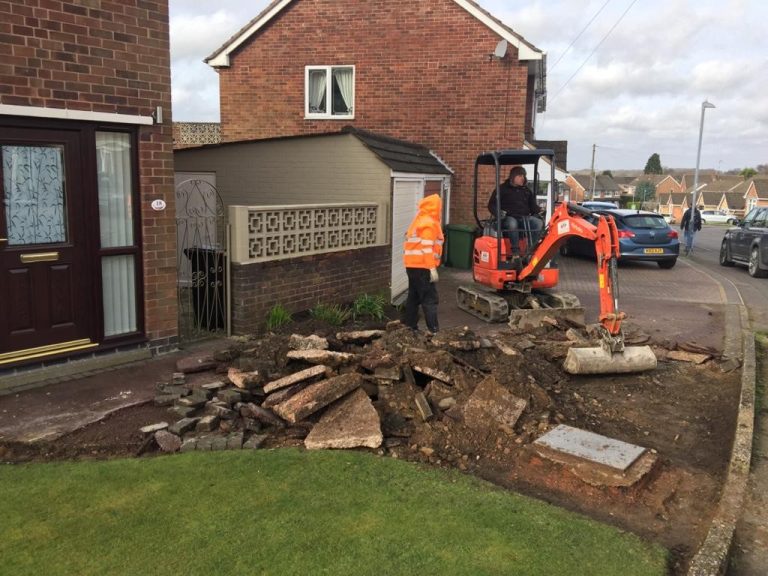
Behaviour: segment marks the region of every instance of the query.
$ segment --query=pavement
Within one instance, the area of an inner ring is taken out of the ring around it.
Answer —
[[[629,326],[642,330],[657,339],[694,342],[721,350],[725,356],[742,359],[742,398],[732,459],[721,502],[707,539],[694,560],[689,575],[720,574],[726,565],[733,534],[745,493],[756,508],[748,511],[747,518],[758,545],[739,550],[740,566],[762,566],[763,572],[729,572],[735,575],[764,574],[766,563],[759,564],[764,556],[768,539],[768,517],[765,498],[768,481],[768,421],[763,424],[758,442],[758,467],[764,474],[749,494],[747,488],[755,408],[755,346],[744,306],[735,302],[721,282],[681,258],[676,268],[664,272],[666,280],[657,281],[658,271],[646,265],[621,267],[621,308],[629,313]],[[213,340],[190,346],[185,350],[91,374],[48,380],[36,388],[0,395],[0,440],[27,442],[53,439],[102,419],[114,411],[153,400],[158,382],[169,382],[178,359],[195,354],[203,354],[226,345],[226,340]],[[455,289],[462,284],[473,285],[471,270],[441,267],[438,291],[440,296],[439,314],[441,329],[466,326],[481,334],[502,330],[506,324],[488,324],[459,309],[455,303]],[[577,294],[587,311],[587,322],[596,322],[599,306],[594,262],[570,258],[561,272],[560,290]],[[682,293],[671,292],[669,280],[672,274],[678,275],[687,289]],[[761,419],[768,420],[767,412],[761,411]]]

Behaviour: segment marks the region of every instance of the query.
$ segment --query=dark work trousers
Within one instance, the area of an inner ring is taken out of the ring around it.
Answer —
[[[421,268],[406,268],[407,275],[409,280],[408,293],[405,310],[405,324],[412,329],[417,330],[419,315],[419,305],[423,310],[428,331],[436,333],[439,328],[437,310],[439,301],[436,284],[430,282],[430,270]]]

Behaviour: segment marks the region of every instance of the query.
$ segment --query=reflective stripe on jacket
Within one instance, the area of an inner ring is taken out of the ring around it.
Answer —
[[[420,268],[431,269],[439,266],[443,250],[444,240],[440,222],[442,203],[439,195],[433,194],[420,201],[419,206],[419,211],[409,227],[405,238],[403,262],[406,268]]]

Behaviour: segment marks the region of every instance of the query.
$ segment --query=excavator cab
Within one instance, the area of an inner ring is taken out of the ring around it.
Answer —
[[[516,234],[503,229],[500,184],[506,179],[510,169],[515,166],[523,166],[528,176],[528,185],[536,195],[537,201],[542,210],[541,215],[544,223],[549,222],[553,212],[557,195],[554,163],[555,155],[552,149],[532,150],[507,150],[488,152],[479,155],[475,161],[473,195],[474,216],[482,235],[475,240],[473,254],[473,277],[476,282],[497,290],[510,289],[510,283],[516,283],[520,269],[530,262],[536,247],[546,233],[542,223],[542,229],[535,233],[521,220]],[[551,261],[539,275],[528,283],[528,289],[554,288],[558,281],[558,273],[555,261]],[[488,197],[477,189],[484,184],[490,189],[495,183],[496,205],[495,215],[487,211]],[[515,236],[519,244],[518,250],[511,250]],[[519,253],[521,258],[514,258],[513,252]],[[491,185],[486,184],[490,179]]]

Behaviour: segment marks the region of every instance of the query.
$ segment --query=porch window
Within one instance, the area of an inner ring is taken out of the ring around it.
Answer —
[[[305,71],[305,117],[310,118],[345,119],[353,118],[354,103],[355,71],[354,66],[306,66]]]
[[[96,132],[96,151],[98,186],[102,286],[104,321],[104,336],[108,337],[137,332],[136,265],[139,247],[135,243],[133,194],[134,178],[131,134],[115,132]]]

